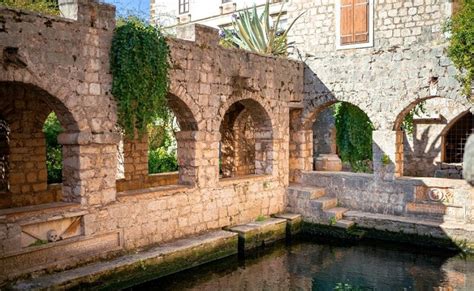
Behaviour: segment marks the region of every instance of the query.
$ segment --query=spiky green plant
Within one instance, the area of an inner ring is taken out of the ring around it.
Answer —
[[[233,17],[233,32],[224,28],[224,37],[221,43],[225,46],[236,47],[267,55],[287,55],[287,50],[290,45],[287,41],[288,33],[294,24],[303,14],[298,15],[285,30],[279,28],[283,5],[275,21],[272,21],[272,17],[270,14],[270,4],[267,0],[262,14],[258,15],[256,6],[238,12],[237,17]]]

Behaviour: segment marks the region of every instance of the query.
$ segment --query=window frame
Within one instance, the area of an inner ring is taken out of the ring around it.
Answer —
[[[369,13],[368,26],[369,24],[368,30],[369,40],[365,43],[359,43],[342,45],[340,37],[341,29],[341,0],[335,0],[335,12],[336,30],[336,34],[335,38],[336,42],[336,50],[352,49],[363,48],[368,48],[373,47],[374,39],[374,20],[375,0],[368,0],[368,5],[369,5],[368,9]]]
[[[178,11],[180,15],[187,13],[189,13],[190,0],[178,0]]]

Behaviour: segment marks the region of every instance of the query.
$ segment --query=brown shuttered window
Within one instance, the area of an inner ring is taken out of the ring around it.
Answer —
[[[367,43],[369,40],[369,0],[341,0],[340,23],[340,41],[341,45],[355,44],[362,43]]]

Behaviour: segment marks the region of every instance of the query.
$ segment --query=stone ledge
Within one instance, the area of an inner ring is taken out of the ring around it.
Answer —
[[[52,203],[44,204],[29,206],[21,207],[5,209],[0,210],[0,222],[4,220],[11,222],[32,217],[36,217],[43,214],[55,215],[56,214],[61,214],[65,211],[69,211],[74,210],[80,211],[81,205],[77,203],[59,202]]]
[[[165,196],[170,196],[177,193],[181,193],[193,189],[193,187],[184,185],[164,185],[166,186],[161,186],[135,190],[131,190],[117,193],[118,200],[122,200],[124,199],[148,196],[156,196],[160,197]]]
[[[292,236],[297,234],[301,231],[302,223],[302,216],[301,214],[287,213],[280,213],[282,214],[277,214],[272,217],[284,219],[288,222],[286,227],[287,231],[287,236]]]
[[[270,218],[264,221],[257,221],[242,225],[239,225],[227,228],[227,230],[237,233],[239,238],[239,251],[245,251],[257,248],[274,242],[285,238],[286,234],[287,220],[278,218]]]
[[[226,231],[216,231],[202,235],[179,240],[133,254],[127,255],[108,261],[95,263],[59,273],[47,275],[37,278],[18,282],[11,286],[13,290],[47,289],[66,289],[86,285],[101,284],[99,288],[123,288],[158,277],[164,276],[215,260],[229,256],[237,253],[237,234]]]
[[[220,178],[218,184],[218,186],[225,186],[232,185],[238,183],[248,182],[261,181],[269,180],[273,179],[273,175],[247,175],[243,176],[226,178]]]

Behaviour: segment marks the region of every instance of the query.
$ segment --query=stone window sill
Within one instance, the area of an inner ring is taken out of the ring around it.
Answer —
[[[187,191],[194,188],[192,186],[175,184],[176,185],[167,185],[161,186],[142,189],[133,190],[129,190],[117,193],[117,199],[121,199],[119,200],[130,198],[139,197],[147,195],[158,196],[170,196],[179,193]]]
[[[61,215],[66,211],[69,213],[76,210],[81,211],[80,207],[81,205],[77,203],[58,202],[36,205],[13,208],[3,209],[0,210],[0,222],[5,221],[12,222],[27,218],[38,217],[45,214],[50,215]],[[78,215],[75,211],[73,215]],[[35,222],[30,220],[27,222]]]
[[[233,177],[225,178],[220,178],[218,184],[218,186],[227,186],[240,183],[247,182],[263,181],[271,179],[274,176],[270,175],[246,175],[244,176]]]

